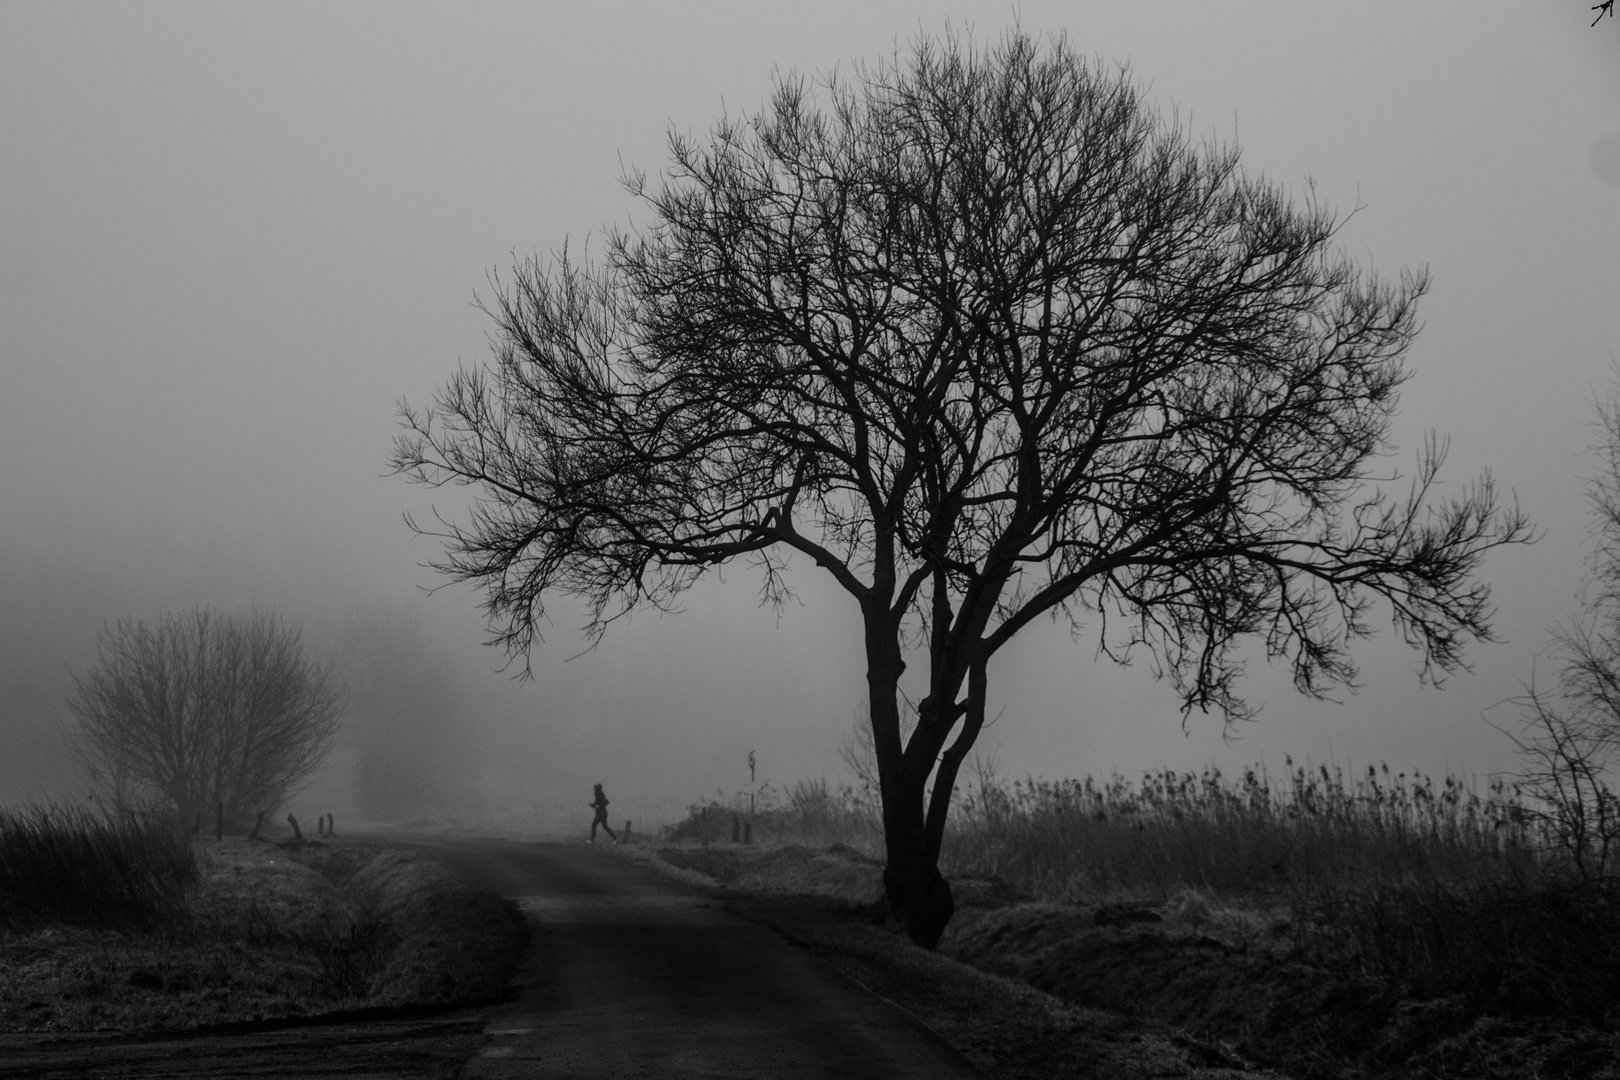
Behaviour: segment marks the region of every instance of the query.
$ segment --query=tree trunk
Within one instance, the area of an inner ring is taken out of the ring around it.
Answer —
[[[892,913],[915,941],[929,949],[935,948],[956,907],[949,886],[937,869],[938,843],[930,843],[924,809],[924,793],[934,760],[934,754],[906,754],[900,731],[898,680],[904,668],[896,635],[873,635],[868,627],[868,663],[869,705],[882,801],[887,860],[884,872],[885,895]]]
[[[883,879],[890,910],[913,940],[929,949],[935,949],[955,909],[954,899],[949,885],[937,868],[937,845],[929,844],[923,810],[923,784],[901,784],[905,790],[900,799],[890,799],[891,785],[884,784],[884,811],[887,858]]]

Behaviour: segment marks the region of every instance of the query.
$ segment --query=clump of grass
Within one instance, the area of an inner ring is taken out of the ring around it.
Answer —
[[[47,921],[121,930],[170,923],[184,914],[186,894],[201,877],[193,843],[168,818],[129,810],[98,812],[82,807],[44,805],[21,809],[0,809],[0,923],[10,930]]]

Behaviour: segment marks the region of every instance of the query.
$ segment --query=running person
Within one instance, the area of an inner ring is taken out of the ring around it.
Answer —
[[[617,837],[608,822],[607,809],[609,802],[603,791],[602,784],[598,783],[594,785],[594,799],[588,805],[594,808],[595,814],[591,827],[591,842],[594,844],[597,826],[601,826],[613,840],[617,842]]]

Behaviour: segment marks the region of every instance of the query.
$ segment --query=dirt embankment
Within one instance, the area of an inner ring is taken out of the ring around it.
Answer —
[[[1225,1045],[1244,1060],[1266,1063],[1305,1080],[1466,1076],[1518,1080],[1524,1077],[1612,1078],[1620,1075],[1620,1038],[1559,1016],[1493,1013],[1471,1005],[1464,995],[1428,996],[1388,980],[1359,974],[1351,962],[1338,967],[1288,945],[1278,924],[1258,927],[1230,917],[1224,924],[1192,926],[1170,907],[1093,908],[1027,903],[999,909],[964,912],[943,944],[947,953],[986,971],[1013,977],[1071,1003],[1150,1019]]]
[[[522,921],[502,899],[473,889],[443,867],[419,856],[347,842],[283,844],[227,840],[205,846],[203,883],[167,926],[140,935],[53,925],[0,935],[0,1032],[186,1031],[369,1011],[377,1014],[450,1008],[500,997],[521,949]]]
[[[871,988],[906,1004],[997,1076],[1126,1075],[1167,1068],[1158,1075],[1217,1075],[1265,1071],[1312,1080],[1465,1076],[1487,1078],[1620,1078],[1620,1037],[1561,1017],[1490,1012],[1457,995],[1435,998],[1302,949],[1280,912],[1221,906],[1207,897],[1184,895],[1168,903],[1062,904],[1032,902],[996,881],[955,881],[959,909],[935,957],[912,948],[883,916],[880,866],[852,849],[711,847],[661,848],[661,860],[734,889],[730,906],[825,954]],[[994,980],[978,984],[941,966],[954,961]],[[970,989],[936,993],[924,984],[923,971],[939,985]]]

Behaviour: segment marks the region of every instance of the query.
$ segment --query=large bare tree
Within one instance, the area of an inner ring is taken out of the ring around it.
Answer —
[[[74,676],[68,706],[76,722],[70,730],[71,742],[96,785],[119,801],[158,798],[168,802],[188,821],[220,804],[234,826],[252,822],[258,812],[272,809],[317,766],[332,745],[340,717],[342,697],[331,666],[306,656],[298,629],[270,612],[235,618],[199,608],[188,613],[162,616],[153,625],[123,620],[98,635],[98,661],[85,677]]]
[[[759,566],[768,599],[786,597],[789,557],[806,557],[844,588],[863,613],[870,715],[883,804],[888,903],[918,941],[935,944],[954,908],[936,862],[956,774],[984,724],[989,659],[1024,627],[1043,616],[1090,624],[1113,659],[1145,649],[1191,708],[1249,716],[1237,690],[1245,638],[1291,666],[1296,687],[1312,695],[1355,679],[1348,644],[1368,634],[1372,604],[1380,601],[1430,677],[1458,668],[1467,639],[1489,636],[1488,588],[1474,577],[1488,548],[1529,538],[1526,519],[1499,504],[1488,475],[1442,505],[1429,498],[1445,444],[1431,439],[1406,496],[1389,497],[1368,485],[1387,440],[1425,275],[1381,281],[1338,250],[1339,219],[1308,194],[1303,206],[1240,167],[1237,150],[1194,140],[1146,103],[1128,73],[1087,63],[1062,38],[1040,42],[1014,32],[992,47],[925,37],[906,55],[815,84],[785,77],[758,116],[722,119],[705,139],[670,135],[671,163],[655,183],[635,172],[625,182],[647,211],[644,226],[609,232],[602,261],[526,259],[496,285],[494,363],[457,371],[426,410],[406,406],[392,465],[421,483],[472,485],[478,492],[469,523],[444,522],[444,574],[482,586],[495,640],[526,663],[549,594],[585,597],[593,637],[639,602],[664,607],[712,567],[743,556]],[[903,735],[900,681],[910,656],[928,667],[909,737]]]

